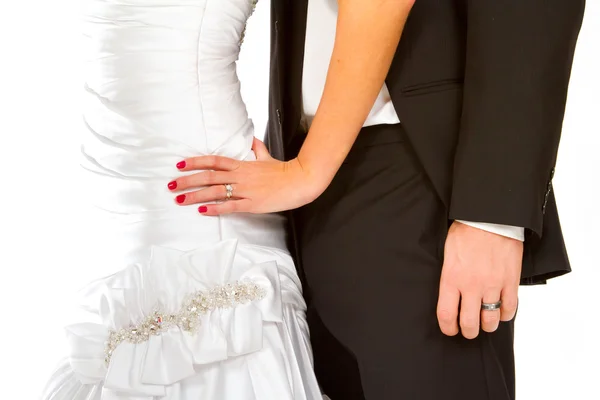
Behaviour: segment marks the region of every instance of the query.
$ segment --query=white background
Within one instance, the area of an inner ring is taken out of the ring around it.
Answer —
[[[0,6],[0,187],[2,191],[0,198],[0,297],[0,398],[8,400],[35,399],[54,365],[66,352],[61,326],[69,321],[70,297],[86,266],[85,259],[101,256],[86,249],[102,239],[102,232],[96,232],[90,224],[86,208],[81,202],[81,176],[78,168],[80,120],[79,98],[83,80],[80,74],[78,3],[73,0],[8,1]],[[600,336],[598,332],[600,264],[598,253],[600,246],[600,228],[598,187],[600,182],[600,99],[600,63],[597,52],[600,39],[600,0],[588,0],[587,11],[576,55],[555,182],[555,190],[574,272],[543,287],[522,289],[520,311],[516,329],[516,345],[518,398],[522,400],[577,400],[600,399]],[[244,95],[260,136],[266,120],[269,33],[268,0],[263,0],[252,19],[240,62]]]

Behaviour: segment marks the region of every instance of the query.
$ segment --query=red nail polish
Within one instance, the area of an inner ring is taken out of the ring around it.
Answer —
[[[172,181],[168,183],[168,188],[171,190],[175,190],[177,187],[177,183],[176,181]]]
[[[185,161],[181,161],[177,163],[176,166],[178,169],[182,169],[186,167],[186,163]]]
[[[184,202],[186,198],[186,195],[182,194],[183,195],[178,195],[176,198],[176,202],[180,204]]]
[[[198,209],[199,212],[202,213],[206,213],[208,209],[207,206],[200,206]]]

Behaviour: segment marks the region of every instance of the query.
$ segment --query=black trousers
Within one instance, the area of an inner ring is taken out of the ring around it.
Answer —
[[[413,154],[400,125],[379,125],[363,129],[348,157],[328,189],[314,202],[296,211],[293,217],[299,248],[299,257],[309,303],[308,315],[317,374],[324,392],[334,400],[460,400],[514,400],[513,322],[503,323],[493,335],[483,332],[474,340],[443,336],[437,324],[436,309],[444,243],[449,224],[446,210]]]

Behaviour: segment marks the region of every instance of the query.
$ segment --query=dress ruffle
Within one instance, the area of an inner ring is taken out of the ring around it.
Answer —
[[[236,257],[237,241],[230,240],[187,252],[155,247],[148,263],[132,265],[111,276],[92,283],[83,293],[83,307],[98,316],[101,322],[76,324],[66,328],[70,352],[67,362],[56,371],[43,399],[48,400],[130,400],[179,399],[180,385],[201,374],[203,369],[212,369],[216,363],[257,352],[255,357],[245,357],[239,367],[258,392],[275,390],[282,395],[278,399],[296,399],[294,392],[303,391],[296,382],[294,360],[287,360],[285,354],[299,353],[292,339],[287,345],[282,342],[281,353],[273,350],[273,344],[262,346],[280,335],[284,327],[284,297],[296,303],[301,297],[296,283],[285,275],[281,280],[276,261],[252,263],[245,257]],[[138,325],[157,309],[176,314],[190,293],[203,292],[235,282],[251,282],[260,287],[263,295],[255,300],[209,311],[200,316],[198,330],[191,332],[174,325],[140,343],[122,342],[116,347],[107,364],[105,355],[110,332]],[[307,328],[291,322],[294,332],[288,332],[286,336],[295,336],[294,341],[304,337]],[[304,354],[298,354],[302,363],[311,364],[307,343],[298,343],[305,347]],[[298,315],[288,315],[290,321],[297,321]],[[297,312],[289,305],[286,314]],[[285,387],[274,387],[283,382],[290,383]],[[267,330],[277,331],[274,335],[265,334]],[[272,379],[279,374],[284,374],[278,379]]]

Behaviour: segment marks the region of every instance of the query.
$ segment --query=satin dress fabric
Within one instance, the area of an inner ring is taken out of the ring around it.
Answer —
[[[196,206],[178,206],[166,183],[180,174],[174,166],[184,158],[201,155],[220,155],[243,160],[254,160],[251,145],[255,131],[241,97],[236,65],[246,22],[253,10],[252,0],[83,0],[83,23],[86,55],[82,163],[85,173],[87,199],[100,211],[109,227],[106,240],[97,244],[97,252],[114,261],[89,269],[89,284],[81,290],[80,304],[87,316],[66,328],[69,354],[52,375],[42,395],[42,400],[310,400],[323,398],[313,372],[305,304],[295,266],[286,247],[283,215],[232,215],[217,217],[200,216]],[[199,316],[195,333],[176,324],[139,342],[123,340],[107,355],[110,333],[139,326],[157,309],[176,315],[189,296],[195,293],[205,293],[237,283],[252,283],[261,289],[262,297],[211,309]]]

